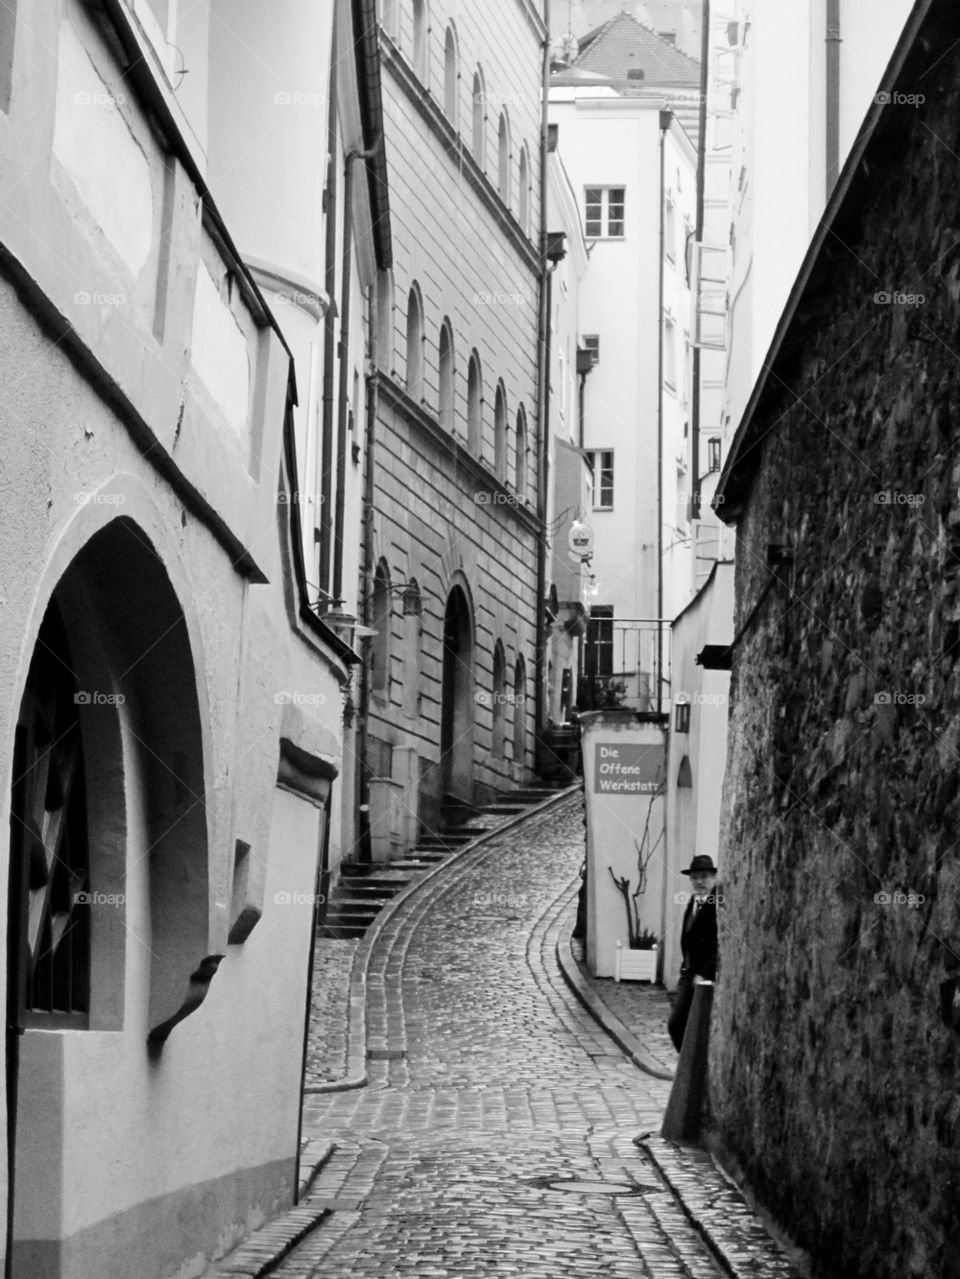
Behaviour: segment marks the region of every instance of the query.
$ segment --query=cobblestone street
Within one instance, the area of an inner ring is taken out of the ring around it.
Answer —
[[[645,1074],[629,1061],[568,989],[559,970],[555,949],[562,929],[569,931],[583,850],[582,804],[576,798],[457,859],[403,905],[373,951],[368,978],[370,1082],[366,1088],[307,1097],[305,1136],[333,1142],[336,1150],[310,1189],[309,1204],[334,1211],[273,1273],[286,1279],[314,1274],[327,1276],[412,1274],[456,1278],[484,1274],[551,1278],[597,1274],[667,1276],[716,1274],[666,1187],[632,1138],[658,1129],[670,1083]],[[650,994],[662,1054],[664,995]],[[572,1181],[605,1182],[574,1191],[546,1184]]]

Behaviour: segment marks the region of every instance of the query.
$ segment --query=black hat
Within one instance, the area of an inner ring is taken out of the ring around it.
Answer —
[[[685,875],[701,872],[717,873],[717,869],[710,856],[704,855],[696,855],[692,860],[691,865],[680,872]]]

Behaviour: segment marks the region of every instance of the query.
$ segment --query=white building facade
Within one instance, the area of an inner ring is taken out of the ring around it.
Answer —
[[[600,82],[577,83],[574,73],[554,77],[549,115],[558,128],[558,145],[580,201],[589,262],[581,293],[582,342],[597,357],[584,394],[583,441],[594,471],[588,520],[595,531],[590,635],[579,700],[583,709],[614,698],[628,708],[650,711],[665,702],[668,639],[656,619],[673,617],[691,596],[691,532],[685,495],[691,488],[689,473],[691,299],[687,273],[687,244],[695,219],[696,158],[693,145],[671,112],[661,110],[657,102],[622,96]]]

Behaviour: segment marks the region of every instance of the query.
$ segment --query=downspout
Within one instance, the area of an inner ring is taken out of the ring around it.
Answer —
[[[353,149],[347,153],[344,164],[343,205],[343,232],[341,266],[341,287],[339,365],[339,404],[336,465],[336,492],[333,537],[333,564],[332,595],[337,607],[343,602],[343,542],[345,511],[345,483],[347,450],[349,431],[348,397],[350,369],[349,359],[352,282],[351,260],[353,249],[353,161],[372,159],[380,148],[379,136],[370,147],[363,151]]]
[[[701,64],[697,172],[695,243],[702,244],[704,235],[707,116],[707,98],[709,83],[710,30],[710,0],[702,0]],[[691,425],[691,463],[692,491],[689,507],[689,517],[691,521],[699,520],[701,513],[700,465],[701,371],[701,347],[696,340],[693,349]],[[690,282],[694,290],[694,318],[695,334],[699,323],[700,293],[700,276]],[[695,538],[693,572],[696,581]]]
[[[840,128],[840,59],[841,27],[840,0],[827,0],[826,7],[826,184],[825,200],[829,200],[839,176]]]
[[[659,115],[660,133],[660,175],[659,186],[660,208],[658,280],[658,393],[657,426],[657,619],[657,681],[656,704],[657,715],[662,714],[663,686],[663,600],[664,596],[663,563],[663,437],[664,421],[663,379],[664,365],[664,265],[665,229],[665,139],[672,117],[671,111],[661,111]]]
[[[372,583],[374,572],[374,526],[376,425],[379,393],[379,356],[377,340],[380,321],[378,291],[372,288],[369,309],[369,370],[367,390],[364,452],[364,472],[362,526],[362,565],[360,585],[359,620],[364,627],[372,627]],[[369,811],[370,795],[368,762],[368,725],[370,709],[370,675],[368,655],[369,639],[364,639],[364,659],[360,667],[356,773],[355,780],[357,823],[356,835],[360,861],[371,861]]]
[[[336,289],[337,169],[334,158],[338,149],[337,54],[337,31],[334,23],[330,76],[327,141],[327,186],[323,212],[326,221],[325,236],[325,272],[324,285],[327,301],[324,322],[324,362],[322,404],[320,501],[319,521],[321,530],[318,569],[321,606],[330,600],[331,522],[331,473],[334,414],[334,368],[336,345],[336,311],[334,299]]]
[[[540,208],[539,245],[541,262],[539,287],[540,303],[538,322],[538,408],[539,450],[537,482],[537,556],[535,616],[535,772],[541,772],[542,734],[545,721],[546,621],[544,604],[546,591],[546,523],[549,459],[550,331],[552,300],[552,273],[547,259],[548,149],[548,120],[550,73],[550,23],[549,0],[543,0],[543,19],[546,32],[542,48],[542,83],[540,161]]]

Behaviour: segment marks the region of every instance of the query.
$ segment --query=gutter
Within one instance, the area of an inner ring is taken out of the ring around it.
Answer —
[[[338,55],[337,22],[334,20],[328,102],[327,156],[327,183],[323,206],[323,216],[325,220],[325,251],[324,288],[328,301],[324,319],[322,402],[321,420],[320,533],[318,569],[318,582],[322,601],[331,602],[330,575],[332,528],[331,498],[332,494],[331,474],[334,407],[334,371],[336,347],[336,307],[334,301],[336,285],[337,191],[337,167],[334,159],[338,148]]]
[[[662,713],[663,685],[663,604],[664,586],[663,575],[663,452],[664,415],[663,388],[664,358],[664,260],[665,238],[665,138],[672,119],[671,111],[661,111],[659,117],[660,137],[659,210],[658,265],[658,383],[657,408],[657,530],[656,534],[657,556],[657,679],[656,706],[658,715]]]
[[[705,213],[705,169],[707,122],[707,98],[709,79],[711,0],[702,0],[701,69],[699,115],[699,134],[697,160],[697,186],[694,241],[698,244],[703,242]],[[691,424],[691,467],[692,489],[689,507],[689,518],[691,522],[699,519],[701,515],[700,467],[701,371],[702,352],[698,342],[693,347]],[[694,291],[694,324],[698,324],[700,301],[700,277],[691,281]]]
[[[840,126],[839,118],[840,104],[840,59],[841,27],[840,0],[826,0],[826,24],[825,47],[826,69],[826,199],[830,197],[839,176]]]
[[[549,442],[550,363],[551,353],[550,330],[552,302],[552,269],[547,257],[548,155],[548,127],[550,76],[550,2],[543,0],[543,13],[545,33],[542,45],[542,77],[541,100],[539,249],[540,253],[540,304],[538,322],[538,383],[537,552],[535,610],[534,719],[535,771],[540,773],[541,736],[545,721],[546,692],[545,688],[547,633],[545,610],[547,541],[546,519],[549,476]]]

